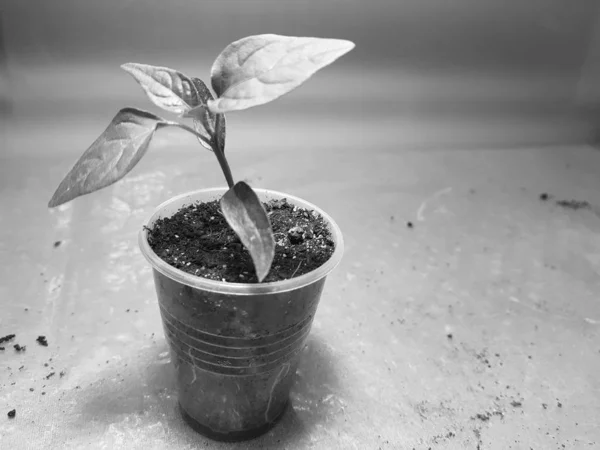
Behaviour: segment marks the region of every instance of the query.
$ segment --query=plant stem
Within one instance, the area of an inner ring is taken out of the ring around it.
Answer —
[[[221,124],[223,116],[222,114],[216,114],[215,131],[213,141],[213,150],[217,158],[226,179],[230,189],[234,186],[234,183],[230,168],[224,154],[224,149],[220,137]]]
[[[230,188],[234,187],[234,183],[230,168],[224,154],[220,149],[214,148],[214,152],[220,165],[229,187]]]
[[[233,188],[234,183],[230,168],[223,152],[220,146],[219,138],[215,138],[212,143],[212,147],[215,154],[225,177],[229,188]],[[168,125],[176,126],[189,132],[201,138],[203,137],[192,128],[187,125],[181,123],[175,122],[167,122]],[[221,114],[218,114],[216,121],[215,129],[219,131],[220,119]],[[216,131],[214,135],[218,135],[218,131]]]

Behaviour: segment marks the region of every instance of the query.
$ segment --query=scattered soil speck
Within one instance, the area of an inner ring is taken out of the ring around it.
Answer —
[[[45,336],[37,336],[39,337],[35,340],[42,346],[48,347],[48,343],[47,340]]]
[[[17,336],[14,334],[10,334],[0,338],[0,344],[6,342],[7,342],[15,338]]]
[[[45,378],[48,380],[50,378],[55,375],[55,372],[50,372]]]
[[[498,410],[493,410],[495,411],[486,411],[482,413],[479,413],[472,417],[470,418],[473,420],[479,420],[485,422],[489,421],[493,416],[498,416],[502,419],[504,417],[504,413],[502,411]]]
[[[557,205],[568,209],[575,210],[586,209],[590,209],[591,207],[590,203],[586,201],[568,200],[561,200],[556,202]]]
[[[408,224],[406,224],[408,228],[413,228],[414,226],[412,222],[410,221],[408,222],[406,223]]]
[[[59,241],[55,241],[54,244],[54,248],[55,248],[59,247],[62,243],[62,241],[58,240]]]
[[[18,344],[16,344],[12,347],[18,352],[24,352],[26,350],[26,346],[22,346]]]
[[[563,405],[562,404],[559,400],[557,403],[557,407],[562,408]]]
[[[516,407],[514,408],[521,407],[522,407],[522,402],[516,401],[514,400],[510,402],[511,406]]]
[[[9,411],[7,415],[8,415],[8,417],[12,419],[13,418],[16,416],[16,409],[12,409],[14,410]]]
[[[550,195],[546,193],[541,193],[539,197],[541,201],[546,201],[552,197]]]
[[[548,405],[546,403],[542,403],[542,405],[543,409],[547,409]]]
[[[0,351],[4,351],[5,349],[5,347],[0,346]]]
[[[446,335],[447,339],[452,340],[453,338],[453,334],[451,333],[449,333]]]
[[[475,353],[475,357],[482,363],[486,365],[488,368],[492,368],[491,364],[488,358],[487,350],[485,348],[484,350],[478,353]]]

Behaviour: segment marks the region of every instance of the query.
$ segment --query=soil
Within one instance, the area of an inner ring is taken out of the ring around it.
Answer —
[[[592,205],[587,201],[571,200],[555,200],[556,205],[560,206],[566,209],[576,210],[575,211],[583,209],[591,209]],[[542,193],[539,197],[541,201],[547,201],[554,198],[553,196],[547,193]]]
[[[14,334],[10,334],[3,337],[0,337],[0,344],[7,342],[15,338],[17,336]]]
[[[12,410],[7,413],[8,417],[12,419],[13,418],[16,416],[16,410],[14,409]]]
[[[258,282],[250,255],[227,223],[221,212],[218,201],[198,203],[183,208],[171,217],[158,220],[152,229],[148,229],[148,241],[150,246],[157,255],[171,266],[193,275],[215,280],[239,283],[254,283]],[[328,261],[335,249],[335,244],[326,223],[317,212],[295,207],[283,199],[268,202],[263,204],[269,216],[275,239],[275,254],[271,270],[263,282],[273,282],[292,278],[313,271]]]
[[[550,195],[546,193],[542,193],[541,195],[540,193],[540,200],[545,201],[549,200],[551,197]]]
[[[556,202],[556,204],[564,208],[575,210],[586,209],[590,209],[591,207],[590,203],[586,201],[568,200],[561,200]]]
[[[22,346],[18,344],[16,344],[12,347],[18,352],[24,352],[26,350],[26,346]]]
[[[48,343],[47,340],[45,336],[37,336],[39,337],[35,340],[42,346],[48,347]]]

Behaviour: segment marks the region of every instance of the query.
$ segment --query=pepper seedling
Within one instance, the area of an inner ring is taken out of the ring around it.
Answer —
[[[106,129],[83,154],[58,187],[48,205],[52,208],[115,183],[131,171],[145,154],[156,131],[165,127],[177,127],[197,136],[200,144],[215,154],[230,189],[220,199],[221,210],[227,222],[250,253],[259,281],[263,280],[269,272],[274,256],[274,238],[268,216],[258,197],[249,185],[242,181],[235,183],[225,155],[226,113],[267,103],[295,89],[318,71],[354,48],[354,43],[346,40],[264,34],[243,38],[228,45],[212,64],[211,83],[214,95],[202,80],[169,68],[128,62],[120,67],[132,75],[155,105],[183,119],[192,119],[192,127],[178,121],[168,120],[146,111],[129,107],[120,110]]]

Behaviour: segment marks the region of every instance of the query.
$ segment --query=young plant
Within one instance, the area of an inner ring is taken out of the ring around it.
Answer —
[[[226,122],[224,113],[248,108],[267,103],[289,92],[303,83],[318,70],[328,65],[354,48],[354,43],[344,40],[286,36],[266,34],[247,37],[232,43],[224,49],[214,62],[211,71],[211,83],[215,96],[202,81],[169,68],[133,63],[123,64],[122,68],[132,75],[155,105],[182,118],[191,118],[193,127],[176,121],[170,121],[146,111],[129,107],[120,110],[106,129],[84,153],[59,185],[48,205],[52,208],[115,183],[131,171],[145,154],[156,131],[165,127],[177,127],[196,135],[201,145],[214,152],[230,189],[220,199],[221,210],[227,222],[250,253],[259,281],[263,280],[269,272],[274,256],[274,239],[268,216],[255,192],[243,181],[235,183],[225,155]]]

